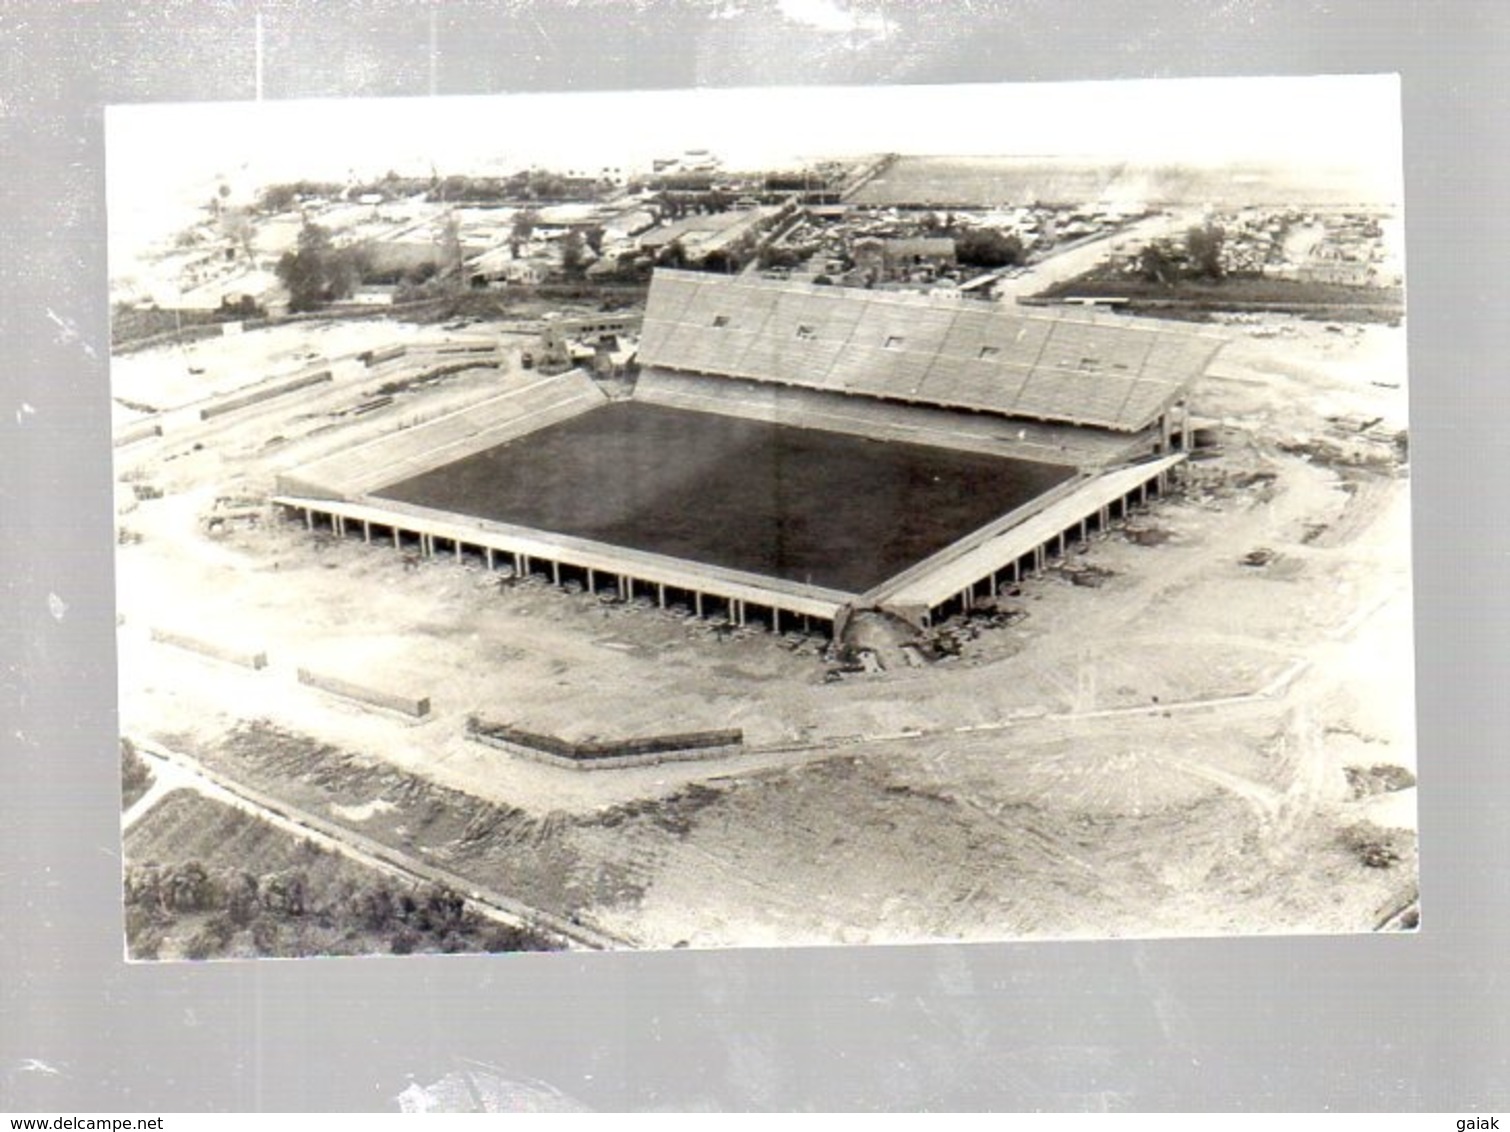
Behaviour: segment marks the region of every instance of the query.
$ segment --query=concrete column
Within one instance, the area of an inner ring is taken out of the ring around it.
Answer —
[[[462,543],[459,539],[454,542],[455,557],[458,562],[462,561],[463,553],[463,547]]]
[[[1020,566],[1020,559],[1014,559],[1011,565],[1011,575],[1013,584],[1019,583],[1021,579]]]
[[[1147,500],[1147,482],[1145,481],[1138,487],[1139,497],[1139,507],[1146,506]]]
[[[997,572],[993,571],[989,578],[989,596],[994,599],[998,596],[998,585]]]
[[[306,526],[308,530],[313,531],[314,527],[313,512],[311,508],[303,508],[304,511]]]
[[[665,588],[663,584],[657,584],[657,599],[659,608],[664,610],[666,607]]]
[[[516,577],[522,575],[522,556],[515,551],[511,556]]]
[[[364,519],[362,523],[364,542],[370,544],[372,540],[371,537],[371,526],[370,521]]]
[[[392,537],[395,550],[401,549],[401,537],[399,529],[396,526],[392,528]]]
[[[780,612],[778,608],[774,606],[772,608],[772,633],[780,634]]]
[[[587,570],[587,579],[589,591],[596,592],[595,579],[595,572],[590,566]]]
[[[1035,548],[1034,552],[1035,572],[1041,572],[1044,570],[1046,561],[1045,547],[1041,544]]]
[[[694,591],[695,607],[695,613],[698,618],[702,618],[704,614],[703,603],[703,594],[699,591]]]
[[[560,565],[558,561],[553,560],[551,564],[553,584],[559,587],[561,583],[560,572]]]
[[[494,549],[490,546],[484,548],[487,571],[492,572],[494,569]]]

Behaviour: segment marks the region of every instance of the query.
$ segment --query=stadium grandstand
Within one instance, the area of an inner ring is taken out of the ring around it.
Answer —
[[[638,354],[641,371],[630,404],[610,401],[582,371],[521,377],[489,401],[291,470],[280,479],[278,502],[313,527],[435,554],[470,556],[488,568],[540,575],[739,624],[817,628],[839,636],[853,611],[878,608],[922,627],[992,596],[1164,489],[1190,446],[1189,395],[1223,341],[1186,324],[1083,315],[1024,314],[1002,305],[685,271],[658,271],[652,281]]]

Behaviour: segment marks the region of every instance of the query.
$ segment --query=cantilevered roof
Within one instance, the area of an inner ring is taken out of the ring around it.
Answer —
[[[953,299],[941,301],[895,293],[658,269],[652,281],[638,358],[645,365],[1129,431],[1145,429],[1204,372],[1223,340],[1176,324],[1143,320],[1125,323],[1018,313],[1017,309]]]

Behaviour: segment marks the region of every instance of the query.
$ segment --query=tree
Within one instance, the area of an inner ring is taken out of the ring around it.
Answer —
[[[584,241],[580,232],[572,230],[567,232],[562,241],[562,267],[567,276],[576,277],[580,276],[584,269]]]
[[[730,274],[736,273],[739,269],[740,264],[732,250],[720,249],[714,249],[703,258],[702,265],[704,270],[717,273]]]
[[[235,246],[240,248],[246,261],[250,264],[252,260],[252,241],[254,234],[254,228],[247,210],[239,206],[227,205],[220,212],[220,224],[223,235]]]
[[[1222,263],[1222,251],[1226,234],[1219,225],[1209,224],[1193,227],[1186,232],[1186,248],[1190,261],[1190,275],[1198,278],[1221,279],[1225,273]]]
[[[1156,243],[1150,243],[1143,248],[1139,255],[1139,272],[1147,281],[1169,285],[1174,278],[1175,266],[1172,258],[1162,246]]]
[[[129,739],[122,738],[120,743],[121,759],[121,784],[123,800],[127,806],[140,798],[152,786],[153,776],[147,764]]]
[[[453,210],[447,213],[440,236],[441,260],[440,272],[444,275],[460,278],[463,261],[463,251],[461,243],[459,222]]]
[[[511,231],[512,240],[524,243],[530,239],[539,220],[539,213],[533,209],[524,209],[515,214]]]
[[[1007,235],[992,229],[972,229],[961,234],[955,239],[956,257],[960,263],[989,269],[1020,264],[1024,258],[1025,250],[1021,241],[1016,235]]]
[[[320,226],[307,222],[300,230],[296,251],[285,253],[279,260],[275,270],[280,280],[290,293],[290,310],[296,312],[313,310],[330,302],[350,296],[360,279],[360,259],[352,249],[337,249],[331,241],[329,233]]]
[[[298,202],[299,198],[296,186],[289,184],[277,184],[264,189],[258,198],[258,209],[265,213],[278,213],[293,208]]]
[[[679,240],[674,240],[663,249],[657,261],[659,266],[678,269],[686,267],[687,257],[683,243]]]

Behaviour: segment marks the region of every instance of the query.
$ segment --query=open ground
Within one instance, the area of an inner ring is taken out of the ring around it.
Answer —
[[[1372,929],[1414,900],[1414,789],[1368,792],[1373,767],[1414,769],[1403,328],[1331,328],[1276,316],[1238,327],[1194,403],[1219,451],[1188,466],[1182,486],[1127,525],[1072,549],[1058,569],[1024,582],[1011,623],[962,622],[960,657],[833,679],[818,639],[731,630],[642,603],[607,602],[530,579],[508,585],[472,566],[316,536],[263,510],[256,525],[210,524],[219,500],[263,500],[278,472],[400,424],[428,419],[527,378],[506,335],[495,364],[449,373],[359,414],[380,383],[344,356],[392,340],[388,323],[266,329],[222,349],[260,378],[284,363],[332,368],[334,380],[212,421],[176,420],[165,434],[119,449],[123,542],[118,559],[123,731],[424,864],[611,939],[648,947]],[[581,739],[703,728],[743,728],[747,750],[732,758],[582,774],[519,760],[465,738],[471,713]],[[421,722],[362,708],[297,683],[299,667],[352,675],[379,670],[385,683],[432,702]],[[181,399],[183,356],[164,349],[132,356],[132,399],[153,404],[152,365],[164,375],[161,403]],[[150,639],[163,626],[268,655],[266,668],[239,668]]]

